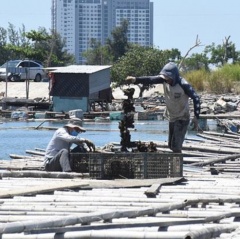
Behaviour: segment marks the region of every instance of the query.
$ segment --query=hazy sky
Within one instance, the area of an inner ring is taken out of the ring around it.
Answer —
[[[197,52],[202,52],[204,46],[209,45],[214,42],[216,44],[221,44],[226,37],[231,36],[230,40],[236,44],[236,48],[240,51],[240,32],[239,28],[240,18],[240,0],[197,0],[173,0],[169,1],[165,0],[152,0],[154,3],[154,45],[164,50],[167,49],[178,48],[184,56],[188,49],[194,45],[197,35],[203,46],[192,51],[192,53]],[[18,28],[23,24],[24,24],[27,30],[37,30],[40,25],[48,29],[51,27],[51,0],[0,0],[1,5],[0,12],[0,26],[6,28],[9,22]]]

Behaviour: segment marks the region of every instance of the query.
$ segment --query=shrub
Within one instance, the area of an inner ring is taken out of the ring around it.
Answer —
[[[183,74],[183,77],[193,86],[196,91],[202,91],[200,92],[206,91],[206,92],[219,94],[226,93],[239,93],[240,91],[240,65],[228,65],[228,64],[216,70],[212,70],[211,72],[208,72],[204,70],[199,70],[187,72]]]
[[[227,64],[225,65],[219,69],[218,68],[218,72],[226,78],[231,79],[233,81],[240,81],[240,66],[239,64],[233,65],[234,64],[229,65],[231,64]]]
[[[224,77],[219,71],[214,71],[210,73],[208,80],[206,83],[206,91],[218,94],[226,93],[231,92],[232,88],[232,81],[228,78]]]
[[[209,73],[204,70],[199,70],[195,71],[191,71],[183,74],[183,76],[193,87],[196,91],[204,91],[205,89],[205,83],[204,83],[208,77],[208,75]]]

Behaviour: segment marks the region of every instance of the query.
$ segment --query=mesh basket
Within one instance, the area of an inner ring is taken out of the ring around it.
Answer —
[[[70,153],[70,159],[72,163],[72,170],[75,172],[84,173],[88,173],[89,171],[89,156],[91,156],[87,153]]]
[[[174,177],[181,177],[183,173],[183,158],[181,154],[164,153],[147,153],[126,153],[99,153],[89,154],[89,173],[91,178],[98,179],[130,178],[143,179]]]

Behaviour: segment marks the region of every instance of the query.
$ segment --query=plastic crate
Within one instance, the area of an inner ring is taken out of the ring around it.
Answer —
[[[133,161],[129,153],[98,153],[96,154],[91,154],[89,158],[89,170],[90,176],[91,178],[100,179],[105,179],[126,178],[135,178],[136,176],[135,169],[135,165],[138,161],[142,162],[142,158],[138,158]]]
[[[88,173],[89,171],[89,153],[70,153],[70,159],[72,163],[72,170],[75,172],[84,173]]]
[[[183,173],[183,157],[181,154],[165,153],[166,154],[158,153],[147,153],[146,156],[146,162],[147,160],[146,167],[145,171],[146,169],[147,178],[159,178],[178,177],[182,177]]]
[[[163,153],[136,153],[126,153],[122,152],[120,153],[97,153],[89,154],[89,173],[91,178],[98,179],[130,178],[143,179],[159,178],[176,177],[181,177],[183,174],[183,158],[181,154]]]

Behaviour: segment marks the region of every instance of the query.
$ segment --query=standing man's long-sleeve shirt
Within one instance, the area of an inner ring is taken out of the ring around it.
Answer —
[[[199,118],[200,110],[200,99],[199,97],[193,88],[184,78],[180,77],[176,65],[172,63],[168,63],[161,71],[159,75],[155,76],[150,76],[136,77],[136,81],[135,84],[163,84],[166,106],[165,117],[171,122],[178,120],[190,120],[189,105],[189,96],[193,100],[194,108],[194,114],[196,118]],[[160,76],[162,75],[167,76],[173,80],[172,86],[170,85]]]

